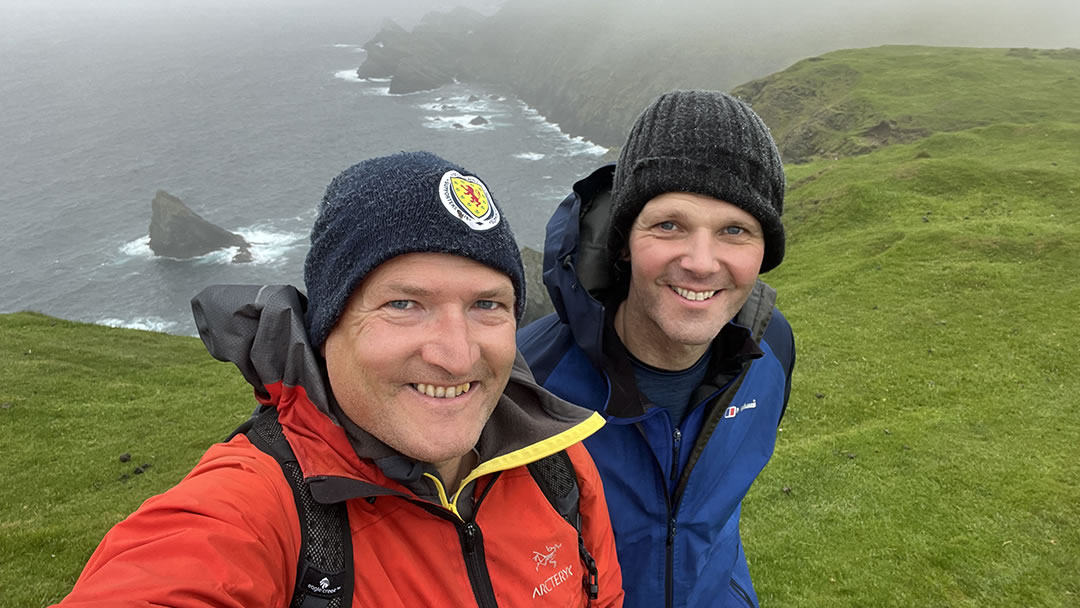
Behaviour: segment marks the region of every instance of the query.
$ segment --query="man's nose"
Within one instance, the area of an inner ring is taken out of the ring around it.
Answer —
[[[425,362],[443,369],[455,380],[467,380],[480,356],[480,347],[473,338],[469,322],[464,312],[440,312],[428,326],[428,330],[432,332],[422,349],[422,357]]]
[[[718,271],[720,266],[717,251],[717,244],[710,234],[705,231],[698,231],[691,234],[686,242],[687,249],[680,261],[682,267],[687,271],[696,275],[706,275]]]

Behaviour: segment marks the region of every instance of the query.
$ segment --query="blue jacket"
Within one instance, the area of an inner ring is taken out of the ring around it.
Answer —
[[[696,404],[677,428],[665,409],[650,405],[636,388],[630,361],[610,323],[613,307],[620,299],[606,255],[607,216],[613,168],[610,164],[575,184],[574,191],[560,205],[547,225],[543,277],[557,311],[522,329],[517,338],[539,384],[563,398],[604,414],[609,423],[585,442],[602,476],[613,525],[628,607],[758,606],[738,531],[741,501],[773,452],[778,425],[787,403],[795,347],[790,326],[774,305],[776,292],[759,280],[744,307],[713,341],[710,369],[694,397]]]

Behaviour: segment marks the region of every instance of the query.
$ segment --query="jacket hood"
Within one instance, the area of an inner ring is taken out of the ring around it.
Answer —
[[[392,460],[399,464],[405,457],[360,429],[351,442],[342,424],[321,356],[311,347],[304,321],[306,297],[294,287],[286,285],[219,285],[206,288],[192,299],[192,309],[200,336],[213,358],[235,364],[252,387],[260,405],[277,408],[279,419],[306,479],[345,477],[402,491],[406,488],[375,466],[374,461]],[[601,416],[562,400],[538,386],[519,352],[509,382],[477,442],[478,465],[467,479],[523,465],[559,451],[587,437],[604,425]]]
[[[573,193],[560,204],[547,224],[544,251],[543,280],[560,321],[569,326],[579,346],[595,361],[600,361],[602,349],[603,323],[596,321],[604,316],[604,301],[610,287],[611,267],[607,247],[610,210],[612,198],[610,193],[615,165],[609,163],[573,185]]]

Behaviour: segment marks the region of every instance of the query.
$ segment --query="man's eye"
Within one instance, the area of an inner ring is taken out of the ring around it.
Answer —
[[[500,303],[492,300],[478,300],[475,305],[479,308],[485,310],[494,310],[498,309],[501,305]]]
[[[666,231],[670,231],[675,230],[678,226],[673,222],[669,221],[660,222],[657,226],[660,230]]]
[[[388,306],[394,309],[399,310],[406,310],[414,306],[416,304],[412,301],[408,300],[395,300],[388,302]]]
[[[745,233],[745,229],[739,226],[731,225],[733,226],[728,226],[723,229],[724,234],[729,235],[740,235]]]

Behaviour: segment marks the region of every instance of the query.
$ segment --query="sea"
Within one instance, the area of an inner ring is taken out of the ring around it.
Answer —
[[[508,91],[459,83],[428,92],[390,96],[388,81],[358,79],[355,72],[365,56],[362,47],[385,18],[311,19],[295,27],[283,10],[281,19],[245,20],[239,11],[218,19],[174,11],[158,15],[130,15],[119,9],[105,18],[90,11],[27,16],[0,26],[0,313],[31,310],[70,320],[195,336],[189,301],[204,286],[225,283],[302,285],[302,268],[316,207],[329,181],[343,169],[363,159],[405,150],[430,150],[481,175],[500,204],[521,245],[541,249],[546,221],[574,182],[602,164],[606,148],[569,134]],[[148,246],[151,200],[159,189],[178,197],[203,218],[245,237],[252,245],[253,263],[231,263],[235,251],[225,250],[188,260],[155,257]],[[487,124],[469,124],[479,115]]]

